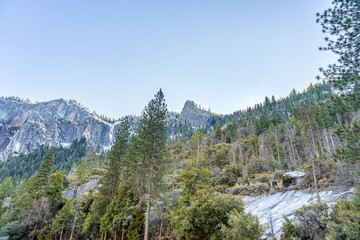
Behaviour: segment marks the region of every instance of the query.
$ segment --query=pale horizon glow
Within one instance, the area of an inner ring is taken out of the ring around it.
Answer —
[[[46,1],[6,0],[0,2],[0,96],[16,96],[33,101],[48,101],[61,98],[74,99],[92,111],[116,119],[125,115],[138,115],[161,87],[164,92],[169,111],[180,112],[186,100],[192,100],[205,109],[221,114],[229,114],[264,101],[265,96],[286,97],[293,88],[300,92],[311,83],[317,83],[315,78],[319,73],[318,69],[335,62],[336,57],[329,53],[317,50],[324,43],[320,25],[316,23],[316,13],[331,7],[331,0],[314,0],[292,1],[282,0],[268,1],[264,0],[246,1],[231,0],[227,1],[200,0],[168,1],[155,0],[147,1],[98,1],[80,0]]]

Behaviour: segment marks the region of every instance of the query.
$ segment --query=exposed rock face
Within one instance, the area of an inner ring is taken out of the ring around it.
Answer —
[[[69,146],[73,141],[82,137],[86,138],[88,144],[93,145],[97,144],[104,149],[109,149],[115,137],[115,133],[119,125],[119,121],[112,124],[100,119],[87,109],[81,106],[74,101],[68,101],[61,99],[47,102],[35,103],[24,102],[10,99],[0,98],[0,161],[4,161],[10,156],[22,153],[27,154],[38,148],[42,145],[57,146]],[[198,108],[193,101],[186,101],[183,109],[180,115],[173,113],[168,115],[167,123],[170,128],[178,122],[186,123],[195,128],[208,124],[211,114]],[[139,117],[130,117],[130,130],[133,131],[137,128]]]
[[[261,225],[270,227],[265,230],[265,235],[269,237],[271,232],[270,225],[270,213],[272,214],[272,218],[275,236],[280,240],[281,233],[281,229],[283,221],[283,214],[291,220],[294,216],[295,211],[305,204],[316,203],[316,193],[309,193],[304,190],[294,190],[270,195],[266,195],[257,197],[244,197],[242,198],[245,204],[245,211],[253,214],[258,216]],[[351,199],[353,193],[353,189],[348,190],[324,191],[320,192],[321,201],[327,203],[332,206],[341,199]]]
[[[108,146],[111,140],[109,136],[111,125],[100,120],[87,110],[71,101],[66,101],[62,99],[39,103],[30,103],[11,100],[0,100],[0,160],[4,160],[10,155],[22,153],[28,153],[42,145],[66,146],[71,144],[75,139],[79,139],[84,136],[89,144],[99,144],[102,146]]]
[[[83,194],[87,194],[90,190],[91,189],[96,190],[96,187],[97,189],[99,179],[94,179],[77,187],[73,187],[65,190],[63,191],[62,196],[67,199],[69,199],[80,198]]]
[[[190,124],[192,127],[197,128],[204,125],[208,124],[209,118],[210,120],[211,115],[209,112],[202,110],[196,106],[194,102],[192,101],[187,100],[181,112],[180,116],[180,120],[181,122]]]

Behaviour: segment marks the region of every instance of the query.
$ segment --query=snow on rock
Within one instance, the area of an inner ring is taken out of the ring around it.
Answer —
[[[305,175],[305,173],[300,171],[295,171],[291,172],[286,172],[283,176],[284,178],[287,174],[288,175],[292,178],[297,178],[304,177]]]
[[[0,161],[6,160],[9,156],[13,156],[22,153],[27,154],[38,148],[42,145],[46,145],[59,147],[62,144],[67,144],[86,136],[87,143],[93,146],[97,145],[104,146],[110,145],[109,133],[110,129],[109,124],[97,120],[93,118],[94,115],[84,108],[79,106],[72,102],[61,99],[34,104],[25,102],[8,100],[0,98]]]
[[[305,190],[294,190],[274,194],[255,197],[248,197],[246,196],[242,198],[245,205],[245,211],[253,214],[254,215],[258,216],[260,224],[264,226],[268,226],[265,231],[265,236],[270,236],[271,229],[270,228],[270,214],[271,212],[273,224],[275,236],[280,239],[281,233],[281,229],[283,221],[283,214],[290,219],[292,219],[296,210],[305,204],[316,203],[316,193],[309,193]],[[348,190],[334,190],[324,191],[320,192],[320,196],[322,201],[332,206],[340,199],[351,199],[353,192],[353,188]]]

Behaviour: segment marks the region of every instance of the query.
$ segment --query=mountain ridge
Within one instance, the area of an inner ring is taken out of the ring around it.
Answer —
[[[18,98],[6,98],[2,97],[0,100],[0,161],[4,161],[8,157],[22,153],[27,154],[43,145],[55,146],[57,147],[61,146],[65,147],[70,145],[75,140],[85,136],[88,143],[93,146],[98,145],[105,150],[109,149],[112,143],[119,121],[111,122],[107,121],[74,100],[65,100],[61,98],[49,101],[32,103],[29,100],[25,101]],[[197,128],[207,123],[211,115],[198,108],[193,101],[188,100],[185,104],[182,113],[178,115],[173,113],[169,113],[168,122],[169,125],[175,125],[180,123],[187,124],[192,128]],[[130,117],[131,128],[135,129],[139,117]],[[189,106],[188,102],[192,103]]]

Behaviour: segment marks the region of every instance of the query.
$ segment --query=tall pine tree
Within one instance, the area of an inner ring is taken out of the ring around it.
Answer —
[[[144,180],[143,184],[147,197],[147,201],[145,227],[144,240],[148,240],[150,206],[153,192],[157,191],[163,175],[166,162],[165,156],[166,144],[166,122],[167,108],[162,90],[160,89],[153,99],[149,103],[145,108],[142,113],[141,119],[139,123],[139,127],[137,131],[140,147],[139,151],[141,156],[139,165],[141,165],[144,173]]]
[[[327,69],[320,69],[324,76],[334,87],[337,93],[333,98],[336,105],[341,105],[347,108],[348,112],[354,112],[360,109],[360,0],[333,0],[333,7],[323,12],[323,14],[318,14],[318,21],[321,25],[323,29],[323,33],[327,34],[325,39],[327,46],[319,49],[330,51],[339,56],[338,63],[329,66]],[[360,137],[359,127],[360,121],[355,119],[351,126],[346,125],[340,126],[335,134],[343,141],[345,146],[337,151],[336,157],[352,162],[359,161],[360,151],[359,141]]]

